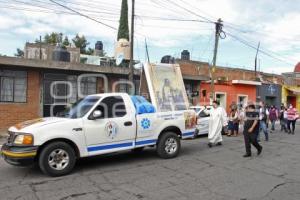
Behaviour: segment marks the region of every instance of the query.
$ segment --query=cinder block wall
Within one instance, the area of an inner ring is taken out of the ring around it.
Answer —
[[[7,128],[20,122],[40,117],[39,115],[40,95],[40,79],[39,72],[33,71],[28,71],[27,88],[27,102],[25,103],[0,103],[0,134],[5,134],[7,130]]]

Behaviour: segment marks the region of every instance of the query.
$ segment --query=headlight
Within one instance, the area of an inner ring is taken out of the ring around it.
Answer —
[[[14,144],[21,145],[32,145],[33,143],[33,135],[29,134],[20,134],[22,135],[17,135],[14,140]]]

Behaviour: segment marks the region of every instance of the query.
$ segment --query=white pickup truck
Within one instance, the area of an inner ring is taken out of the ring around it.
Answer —
[[[87,96],[70,109],[66,117],[56,117],[42,118],[28,121],[21,123],[9,128],[9,138],[6,144],[4,144],[1,150],[1,154],[7,162],[13,165],[26,165],[36,162],[43,172],[51,176],[59,176],[67,174],[71,172],[78,158],[93,156],[126,150],[140,150],[147,146],[155,146],[158,155],[163,158],[172,158],[177,156],[180,150],[180,139],[189,138],[194,136],[195,129],[191,120],[196,119],[194,110],[186,110],[166,112],[138,113],[136,105],[128,94],[122,93],[105,93]]]

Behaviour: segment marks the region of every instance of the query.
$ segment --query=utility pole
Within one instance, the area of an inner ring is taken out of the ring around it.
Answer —
[[[259,41],[256,54],[255,59],[255,80],[257,77],[257,59],[260,46],[260,42]]]
[[[131,17],[131,27],[130,44],[130,62],[129,69],[130,67],[129,77],[129,81],[133,83],[134,85],[134,23],[135,7],[135,0],[132,0],[132,4]],[[135,91],[134,92],[135,94]]]
[[[39,40],[40,38],[39,45],[40,49],[39,50],[39,57],[41,61],[42,59],[42,39],[40,35],[40,37]]]
[[[145,45],[147,58],[147,62],[150,63],[150,60],[149,55],[147,41],[145,37]]]
[[[210,68],[211,83],[210,87],[211,91],[210,98],[210,102],[211,104],[214,99],[215,94],[214,81],[214,74],[216,66],[217,55],[219,39],[220,38],[220,34],[222,31],[222,25],[223,27],[222,21],[223,20],[219,19],[218,20],[215,24],[215,40],[214,51],[212,67],[211,65]]]

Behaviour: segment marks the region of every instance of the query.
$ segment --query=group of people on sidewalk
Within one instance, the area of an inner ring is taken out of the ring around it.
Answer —
[[[296,121],[299,117],[299,115],[296,108],[291,105],[287,108],[282,104],[279,111],[275,106],[268,107],[267,108],[262,100],[257,107],[253,102],[249,101],[245,107],[241,107],[238,111],[238,106],[233,103],[230,107],[230,112],[227,116],[225,109],[221,107],[217,101],[213,101],[213,108],[204,111],[208,114],[210,114],[208,139],[209,141],[208,145],[210,148],[214,145],[218,146],[222,145],[222,132],[224,132],[224,128],[228,126],[228,131],[227,136],[237,136],[241,125],[244,137],[246,153],[243,157],[250,157],[252,153],[251,152],[251,143],[257,150],[257,155],[261,154],[263,148],[260,144],[260,132],[262,131],[265,136],[265,141],[269,141],[269,121],[271,124],[271,132],[275,130],[275,125],[276,121],[280,121],[281,131],[285,131],[286,133],[293,134],[295,133],[295,127]]]

